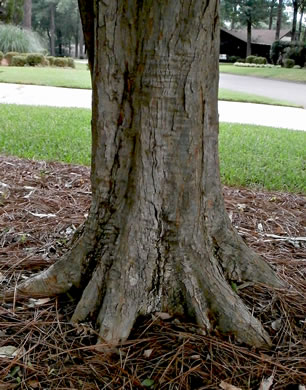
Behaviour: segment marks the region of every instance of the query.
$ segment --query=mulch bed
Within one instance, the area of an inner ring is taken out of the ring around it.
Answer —
[[[305,196],[293,194],[224,187],[224,194],[227,208],[233,224],[249,245],[262,254],[288,284],[287,290],[271,290],[262,286],[246,285],[233,287],[263,324],[273,340],[273,346],[271,350],[249,348],[243,345],[234,344],[230,338],[217,334],[203,335],[195,325],[185,323],[180,319],[143,318],[138,321],[129,340],[113,356],[100,351],[95,347],[96,333],[89,323],[75,327],[68,323],[76,303],[71,295],[42,300],[17,300],[2,302],[0,309],[0,389],[139,389],[143,388],[166,389],[234,389],[230,384],[242,389],[303,389],[306,382],[306,339],[305,226]],[[49,266],[65,252],[73,233],[86,217],[90,203],[89,169],[85,167],[25,160],[11,157],[0,156],[0,281],[2,290],[11,287],[32,274]],[[9,347],[11,352],[4,352],[3,347]],[[268,378],[271,386],[261,381]]]

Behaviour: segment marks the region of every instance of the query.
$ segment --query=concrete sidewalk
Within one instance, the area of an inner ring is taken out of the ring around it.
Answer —
[[[219,117],[221,122],[227,122],[259,125],[299,130],[306,131],[306,110],[296,108],[247,103],[242,103],[219,101]],[[49,106],[66,107],[91,108],[91,90],[74,89],[40,86],[0,83],[0,103]]]

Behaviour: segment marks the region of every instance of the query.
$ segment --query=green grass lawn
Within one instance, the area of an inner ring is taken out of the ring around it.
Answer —
[[[10,83],[39,85],[74,88],[91,89],[91,84],[90,73],[86,65],[77,63],[75,69],[69,68],[64,68],[64,69],[52,67],[20,67],[0,66],[0,82]]]
[[[305,145],[306,139],[306,132],[237,124],[221,123],[220,128],[220,160],[222,180],[224,184],[235,186],[258,187],[267,189],[306,193],[306,179],[305,175],[306,153]],[[0,104],[0,153],[39,160],[53,160],[77,164],[90,165],[91,141],[90,123],[91,115],[90,110],[46,107],[40,107],[9,105]]]
[[[59,68],[27,67],[0,67],[0,82],[23,84],[44,85],[49,86],[73,88],[90,89],[91,87],[90,73],[87,69],[87,65],[85,64],[76,63],[76,69],[67,68],[63,69]],[[219,94],[219,99],[221,100],[256,103],[288,106],[299,107],[292,103],[268,98],[260,96],[239,92],[224,89],[220,89]]]
[[[259,104],[276,105],[281,106],[298,107],[303,108],[303,106],[299,105],[293,103],[261,96],[237,91],[233,91],[228,89],[221,89],[220,87],[219,92],[219,100],[229,101],[244,102],[255,103]]]
[[[266,78],[284,80],[296,82],[301,82],[306,83],[306,68],[298,69],[276,68],[257,68],[239,67],[232,64],[220,64],[220,72],[241,75],[253,76]]]

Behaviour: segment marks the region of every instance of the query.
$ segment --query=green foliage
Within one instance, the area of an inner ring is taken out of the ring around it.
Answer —
[[[23,0],[6,0],[4,3],[4,14],[3,18],[4,22],[8,24],[9,23],[17,24],[21,23],[21,22],[23,18]]]
[[[252,55],[249,55],[251,56],[246,57],[246,63],[254,63],[254,61],[256,57]]]
[[[63,57],[56,57],[54,60],[54,66],[61,67],[68,67],[68,59]]]
[[[69,57],[67,59],[68,63],[68,67],[75,68],[75,63],[73,58]]]
[[[291,59],[287,58],[283,60],[283,64],[285,68],[293,68],[295,64],[295,61]]]
[[[294,60],[297,65],[303,66],[306,60],[306,42],[295,42],[279,41],[275,41],[272,45],[270,55],[273,63],[275,64],[279,62],[283,62],[284,59],[288,58]]]
[[[264,57],[255,57],[253,61],[253,63],[258,64],[267,64],[267,59]]]
[[[33,0],[33,21],[32,19],[33,28],[45,35],[52,35],[52,30],[50,24],[51,18],[50,16],[52,7],[54,13],[55,27],[54,35],[55,45],[55,53],[51,53],[50,47],[49,52],[53,55],[62,56],[69,55],[68,48],[78,34],[80,26],[80,20],[77,0]]]
[[[43,65],[44,63],[44,56],[42,54],[36,53],[30,53],[32,54],[28,54],[26,58],[27,62],[28,65],[31,66]]]
[[[253,64],[267,64],[267,59],[264,57],[259,57],[251,55],[246,58],[246,63]]]
[[[22,67],[26,65],[27,63],[27,57],[22,55],[15,55],[17,56],[13,56],[11,60],[11,66]]]
[[[44,49],[44,45],[42,40],[37,33],[28,30],[24,30],[17,26],[6,24],[0,24],[0,50],[5,53],[10,52],[17,52],[21,53],[30,52],[42,52]]]
[[[239,57],[237,56],[230,56],[228,59],[228,60],[230,63],[234,63],[238,61],[239,59]]]
[[[0,51],[0,63],[4,57],[4,55],[2,51]]]
[[[49,65],[52,66],[54,65],[55,57],[51,56],[47,56],[46,58],[49,62]]]

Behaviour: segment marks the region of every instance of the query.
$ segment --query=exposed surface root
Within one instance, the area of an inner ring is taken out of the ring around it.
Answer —
[[[13,388],[28,389],[95,389],[105,387],[111,389],[142,389],[141,383],[146,379],[152,379],[159,389],[219,389],[221,380],[244,389],[258,389],[262,379],[273,375],[273,390],[284,390],[289,386],[305,384],[306,378],[304,370],[306,353],[305,304],[306,287],[305,280],[305,242],[295,240],[296,237],[305,237],[305,196],[230,188],[225,188],[225,201],[234,226],[252,248],[263,255],[288,285],[288,289],[278,291],[246,283],[233,283],[232,288],[262,323],[272,342],[272,350],[251,349],[233,343],[231,338],[216,333],[204,336],[197,327],[183,323],[177,319],[162,320],[156,317],[139,321],[130,338],[122,347],[118,356],[109,356],[95,350],[98,332],[89,324],[71,325],[69,321],[75,309],[76,303],[66,296],[44,300],[13,300],[2,304],[0,310],[0,347],[12,346],[17,349],[15,357],[0,358],[0,387],[7,389]],[[0,282],[3,289],[16,286],[22,279],[48,267],[66,252],[66,244],[74,229],[83,221],[89,205],[89,189],[88,168],[34,162],[10,158],[0,158],[0,182],[8,185],[2,192],[0,215]],[[38,217],[33,214],[54,214],[56,217]]]

